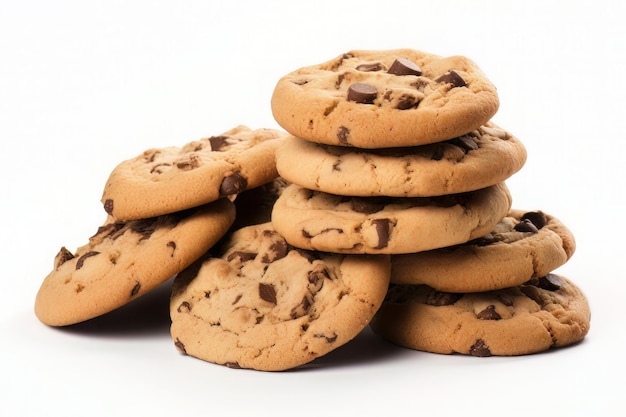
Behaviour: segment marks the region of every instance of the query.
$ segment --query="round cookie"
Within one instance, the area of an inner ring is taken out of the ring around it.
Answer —
[[[182,210],[211,202],[225,196],[230,196],[247,189],[256,187],[272,180],[278,176],[275,165],[275,150],[283,141],[286,136],[285,132],[269,129],[252,130],[244,126],[239,126],[220,135],[193,141],[181,147],[171,147],[160,149],[150,149],[135,158],[124,161],[114,168],[103,191],[102,202],[107,213],[119,220],[129,220],[152,217]]]
[[[248,227],[235,231],[224,246],[220,257],[205,259],[177,276],[174,282],[170,307],[172,323],[171,334],[177,349],[183,353],[210,362],[236,368],[248,368],[267,371],[280,371],[303,365],[337,348],[354,338],[370,321],[384,299],[389,283],[389,256],[350,256],[318,253],[299,250],[292,247],[267,223]]]
[[[463,243],[487,234],[508,212],[511,206],[511,196],[504,182],[484,189],[466,193],[435,197],[394,198],[390,197],[349,197],[314,191],[292,184],[285,189],[274,205],[271,221],[276,229],[291,245],[306,249],[340,253],[398,254],[418,252]]]
[[[389,148],[377,150],[369,150],[338,146],[318,144],[292,136],[277,150],[276,159],[278,173],[290,182],[314,190],[343,195],[360,196],[393,196],[402,197],[431,196],[461,193],[487,187],[506,180],[524,165],[527,155],[524,145],[511,134],[491,123],[487,124],[460,137],[438,143],[408,148]]]
[[[511,210],[509,214],[497,224],[489,234],[460,245],[411,254],[396,255],[392,257],[392,282],[399,284],[425,284],[440,291],[455,292],[481,292],[520,285],[534,278],[545,276],[568,261],[575,251],[575,239],[571,231],[556,218],[540,211]]]
[[[564,277],[553,274],[548,275],[519,286],[489,292],[464,294],[439,292],[425,285],[392,285],[383,305],[371,323],[372,330],[390,342],[412,349],[443,354],[458,353],[482,357],[522,355],[536,353],[573,344],[583,339],[590,329],[590,310],[587,299],[580,289]]]
[[[409,49],[375,51],[357,50],[348,52],[321,64],[304,67],[282,77],[276,84],[271,101],[274,118],[283,128],[293,135],[313,142],[362,148],[380,148],[418,145],[442,141],[460,136],[485,124],[497,111],[499,103],[496,89],[474,62],[462,56],[444,57]]]
[[[126,222],[117,222],[109,216],[108,220],[86,244],[73,253],[63,247],[55,258],[54,269],[44,280],[37,294],[35,302],[35,313],[41,322],[51,326],[65,326],[81,322],[102,315],[136,299],[172,277],[200,257],[224,235],[234,220],[235,214],[233,203],[225,198],[212,203],[185,211],[148,219]]]

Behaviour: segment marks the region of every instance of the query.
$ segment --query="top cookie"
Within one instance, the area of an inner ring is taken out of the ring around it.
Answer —
[[[119,220],[132,220],[151,217],[174,212],[212,202],[222,197],[236,194],[244,190],[256,187],[273,180],[278,176],[275,164],[275,150],[287,135],[283,132],[270,129],[252,130],[244,126],[239,126],[219,135],[193,141],[181,147],[171,147],[160,149],[150,149],[135,158],[120,163],[112,172],[106,184],[101,200],[107,213]]]
[[[276,85],[271,102],[274,119],[292,135],[317,143],[368,148],[412,146],[437,142],[460,136],[485,124],[497,111],[499,103],[496,89],[474,62],[462,56],[443,57],[409,49],[382,51],[353,50],[322,64],[304,67],[282,77]]]

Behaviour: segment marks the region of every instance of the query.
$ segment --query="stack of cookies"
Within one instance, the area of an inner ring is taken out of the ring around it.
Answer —
[[[272,226],[292,245],[302,249],[347,254],[386,254],[391,256],[390,289],[370,326],[376,333],[397,344],[419,350],[442,353],[460,353],[478,356],[527,354],[574,343],[584,338],[589,326],[589,308],[583,293],[569,280],[551,272],[571,258],[576,244],[570,231],[554,217],[543,212],[512,209],[512,200],[504,181],[520,169],[526,161],[526,149],[516,137],[490,121],[500,105],[496,90],[476,64],[464,57],[441,57],[408,49],[384,51],[352,51],[320,65],[306,67],[284,76],[277,84],[271,103],[276,121],[291,135],[277,151],[277,172],[291,184],[278,199],[273,209]]]
[[[589,329],[589,308],[584,295],[571,281],[552,272],[571,258],[576,244],[570,231],[554,217],[543,212],[515,210],[505,181],[524,166],[527,150],[515,136],[490,121],[500,106],[495,88],[473,62],[463,57],[440,57],[413,50],[353,51],[322,64],[300,69],[278,80],[271,102],[275,119],[287,132],[270,129],[252,130],[243,126],[176,147],[149,150],[114,167],[101,196],[106,219],[87,244],[74,251],[61,248],[35,299],[35,314],[49,326],[65,326],[89,320],[122,306],[174,277],[169,305],[173,345],[182,353],[227,367],[275,371],[302,366],[350,341],[369,325],[379,335],[399,345],[430,352],[471,354],[477,356],[527,354],[578,342]]]

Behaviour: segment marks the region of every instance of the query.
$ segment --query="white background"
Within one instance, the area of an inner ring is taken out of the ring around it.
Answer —
[[[625,359],[624,209],[626,64],[625,2],[603,0],[567,2],[531,1],[299,1],[21,1],[0,0],[0,187],[2,300],[0,304],[0,414],[29,416],[172,415],[414,415],[624,415]],[[571,261],[558,270],[585,290],[592,308],[592,329],[582,344],[548,353],[514,358],[478,358],[420,353],[388,345],[367,332],[304,370],[280,373],[231,370],[177,354],[169,338],[168,287],[164,287],[133,305],[92,322],[69,329],[51,329],[39,323],[32,312],[35,295],[62,244],[72,249],[85,243],[105,218],[99,199],[107,176],[116,164],[149,148],[181,144],[243,124],[253,128],[276,127],[268,103],[277,78],[302,66],[325,61],[351,49],[386,49],[406,47],[444,55],[462,54],[474,59],[498,88],[502,106],[493,120],[520,138],[528,148],[528,164],[508,182],[517,209],[541,209],[559,218],[574,232],[579,247]]]

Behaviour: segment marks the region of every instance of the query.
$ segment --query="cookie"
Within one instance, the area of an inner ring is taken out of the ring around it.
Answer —
[[[352,256],[318,253],[299,250],[292,247],[267,223],[241,229],[232,234],[219,257],[209,258],[178,275],[174,282],[170,307],[172,340],[180,352],[210,362],[234,368],[248,368],[267,371],[280,371],[303,365],[337,348],[352,339],[368,324],[383,300],[387,290],[390,264],[388,256]]]
[[[369,150],[318,144],[291,136],[286,141],[276,152],[277,173],[290,182],[314,190],[343,195],[360,196],[395,196],[400,197],[431,196],[460,193],[488,187],[504,181],[520,169],[525,163],[527,154],[524,145],[511,134],[491,123],[487,124],[460,137],[439,143],[407,148],[392,148]]]
[[[567,278],[553,273],[519,286],[487,292],[466,294],[439,292],[425,285],[392,285],[383,305],[372,322],[371,327],[376,333],[391,342],[411,349],[444,354],[457,353],[476,356],[510,356],[536,353],[573,344],[582,340],[589,331],[590,323],[590,310],[588,302],[582,291]]]
[[[499,101],[496,89],[476,64],[466,57],[458,56],[444,57],[409,49],[373,51],[356,50],[345,53],[327,62],[301,68],[282,77],[276,84],[271,100],[271,106],[275,120],[286,130],[293,135],[313,142],[362,148],[377,148],[413,146],[451,139],[472,131],[489,121],[498,109]]]
[[[505,184],[501,183],[487,188],[471,192],[444,196],[403,198],[383,197],[349,197],[315,191],[292,184],[285,189],[274,205],[271,221],[276,229],[291,245],[305,249],[341,253],[397,254],[418,252],[463,243],[487,234],[508,212],[511,206],[511,197]]]
[[[252,189],[240,193],[235,196],[234,201],[236,212],[236,218],[230,230],[235,230],[248,226],[270,222],[271,218],[271,213],[275,202],[285,188],[289,184],[282,178],[278,176],[275,180]]]
[[[411,254],[395,255],[392,259],[392,282],[399,284],[425,284],[440,291],[453,292],[481,292],[520,285],[534,278],[545,276],[567,262],[573,254],[576,246],[573,234],[563,223],[553,216],[540,211],[511,210],[511,212],[486,235],[466,243],[445,248]]]
[[[36,297],[35,312],[40,321],[51,326],[66,326],[100,316],[132,301],[169,279],[195,261],[222,237],[234,220],[235,213],[233,203],[226,199],[221,199],[213,203],[184,211],[148,219],[125,222],[117,222],[109,216],[108,220],[86,244],[73,253],[63,247],[55,258],[53,271],[44,279]]]
[[[114,168],[106,184],[101,200],[107,213],[119,220],[130,220],[152,217],[182,210],[211,202],[225,196],[231,196],[247,189],[256,187],[273,180],[278,176],[275,165],[275,150],[287,135],[283,132],[271,129],[252,130],[244,126],[239,126],[220,135],[193,141],[181,147],[171,147],[160,149],[150,149],[135,158],[124,161]]]

